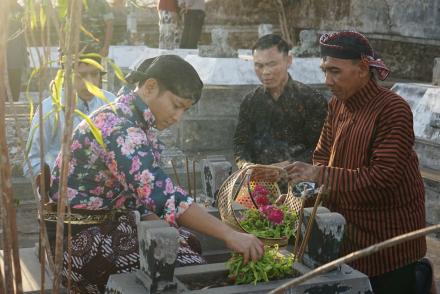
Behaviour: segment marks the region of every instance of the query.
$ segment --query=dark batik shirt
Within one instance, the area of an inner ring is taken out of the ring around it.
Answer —
[[[80,34],[81,44],[83,46],[87,45],[87,50],[100,53],[99,52],[104,44],[106,25],[108,22],[112,22],[114,19],[114,15],[113,11],[109,5],[106,0],[95,0],[91,1],[87,1],[87,7],[84,7],[82,14],[82,25],[88,33],[81,30]]]
[[[396,94],[377,85],[372,79],[363,89],[343,103],[335,97],[330,99],[328,115],[314,155],[314,164],[322,166],[319,183],[324,185],[329,194],[323,204],[333,211],[341,213],[347,220],[346,233],[343,254],[355,251],[404,233],[425,227],[424,184],[419,171],[417,155],[413,149],[414,142],[413,119],[411,109],[405,100]],[[415,261],[424,256],[426,249],[425,238],[420,238],[384,250],[352,262],[354,267],[370,276],[376,276],[397,269]]]
[[[293,80],[289,77],[288,81],[279,99],[275,101],[269,92],[265,90],[262,85],[246,96],[240,107],[240,112],[234,138],[234,153],[237,164],[240,168],[246,162],[261,164],[270,164],[287,160],[299,160],[311,162],[311,155],[317,143],[326,114],[328,104],[321,94],[308,86]]]
[[[94,137],[88,124],[83,120],[75,130],[71,147],[71,157],[68,174],[68,201],[72,208],[91,210],[109,210],[114,209],[137,210],[142,214],[151,211],[164,218],[167,222],[174,224],[176,219],[188,208],[193,201],[182,188],[173,185],[171,180],[160,167],[160,156],[163,146],[158,140],[156,135],[157,131],[151,128],[155,125],[154,116],[147,106],[140,98],[131,91],[120,96],[114,104],[100,108],[91,115],[91,119],[96,127],[101,131],[105,147],[101,146]],[[50,193],[52,200],[57,200],[60,179],[61,159],[61,153],[57,158],[52,176]]]

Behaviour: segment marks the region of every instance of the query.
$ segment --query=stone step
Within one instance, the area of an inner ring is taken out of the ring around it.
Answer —
[[[19,200],[20,201],[27,200],[31,200],[35,199],[33,193],[32,187],[31,180],[25,177],[21,176],[14,176],[16,177],[12,177],[12,185],[15,199]]]

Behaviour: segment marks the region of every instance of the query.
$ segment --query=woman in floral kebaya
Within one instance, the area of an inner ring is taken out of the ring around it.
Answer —
[[[123,211],[114,222],[90,227],[81,231],[73,236],[72,245],[72,272],[71,277],[74,291],[85,293],[100,293],[104,291],[106,282],[110,274],[130,271],[139,268],[139,262],[136,219],[150,220],[159,217],[167,221],[170,225],[187,227],[223,240],[230,249],[242,253],[245,260],[262,258],[263,245],[255,236],[235,231],[199,207],[183,189],[173,184],[171,180],[160,167],[160,155],[163,147],[156,137],[154,129],[161,130],[166,129],[180,120],[185,111],[199,100],[203,85],[197,73],[191,65],[176,55],[165,55],[144,61],[126,77],[128,82],[137,84],[135,91],[126,91],[111,105],[99,109],[90,117],[94,124],[101,131],[104,144],[99,144],[93,135],[88,124],[84,120],[75,130],[72,143],[72,152],[68,177],[68,200],[71,208],[83,211]],[[195,254],[188,245],[179,249],[177,265],[200,263],[204,260]],[[59,156],[52,174],[50,196],[55,202],[58,197],[61,163]],[[67,252],[64,263],[66,268],[68,257]],[[67,269],[63,273],[67,275]]]

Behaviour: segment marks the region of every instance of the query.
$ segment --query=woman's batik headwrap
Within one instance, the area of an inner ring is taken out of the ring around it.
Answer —
[[[362,59],[367,61],[370,67],[376,70],[378,74],[378,78],[381,80],[385,80],[388,76],[390,72],[383,61],[379,58],[370,45],[368,39],[363,35],[354,31],[342,31],[334,33],[322,35],[320,39],[321,56],[323,57],[328,56],[343,59]]]

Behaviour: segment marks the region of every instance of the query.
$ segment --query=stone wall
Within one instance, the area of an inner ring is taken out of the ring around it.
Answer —
[[[366,33],[385,34],[425,39],[433,39],[440,40],[440,2],[435,0],[422,0],[418,1],[408,0],[372,0],[368,1],[356,0],[283,0],[289,24],[292,29],[303,29],[307,28],[321,30],[336,30],[352,28]],[[212,0],[207,2],[207,23],[244,25],[267,23],[278,24],[278,14],[273,1],[255,0]]]
[[[394,78],[427,81],[432,81],[432,67],[434,58],[440,56],[440,2],[435,0],[423,0],[419,1],[407,0],[373,0],[369,1],[355,0],[284,0],[289,27],[294,43],[298,38],[299,32],[303,29],[314,29],[322,32],[346,29],[354,29],[367,34],[375,48],[390,67]],[[255,25],[266,22],[278,25],[278,15],[272,1],[240,1],[226,0],[224,1],[210,1],[207,7],[207,23],[226,24]],[[250,44],[247,39],[246,45]]]
[[[432,81],[432,71],[433,59],[440,56],[440,2],[436,0],[422,0],[418,1],[408,0],[372,0],[368,1],[356,0],[284,0],[289,30],[295,46],[299,39],[299,31],[306,29],[313,29],[320,32],[347,29],[355,29],[367,34],[376,49],[390,66],[395,78],[425,81]],[[200,44],[207,45],[211,43],[210,31],[214,28],[220,26],[226,29],[229,33],[229,43],[236,48],[250,48],[257,38],[258,25],[264,23],[274,24],[275,32],[279,32],[279,21],[278,12],[273,1],[261,0],[209,0],[206,5],[206,18]],[[136,9],[139,36],[136,44],[145,44],[150,47],[157,47],[158,41],[158,19],[156,7],[144,7]],[[115,21],[114,44],[127,44],[127,37],[125,19],[122,15],[118,15]],[[52,45],[57,46],[56,35],[54,32]]]

